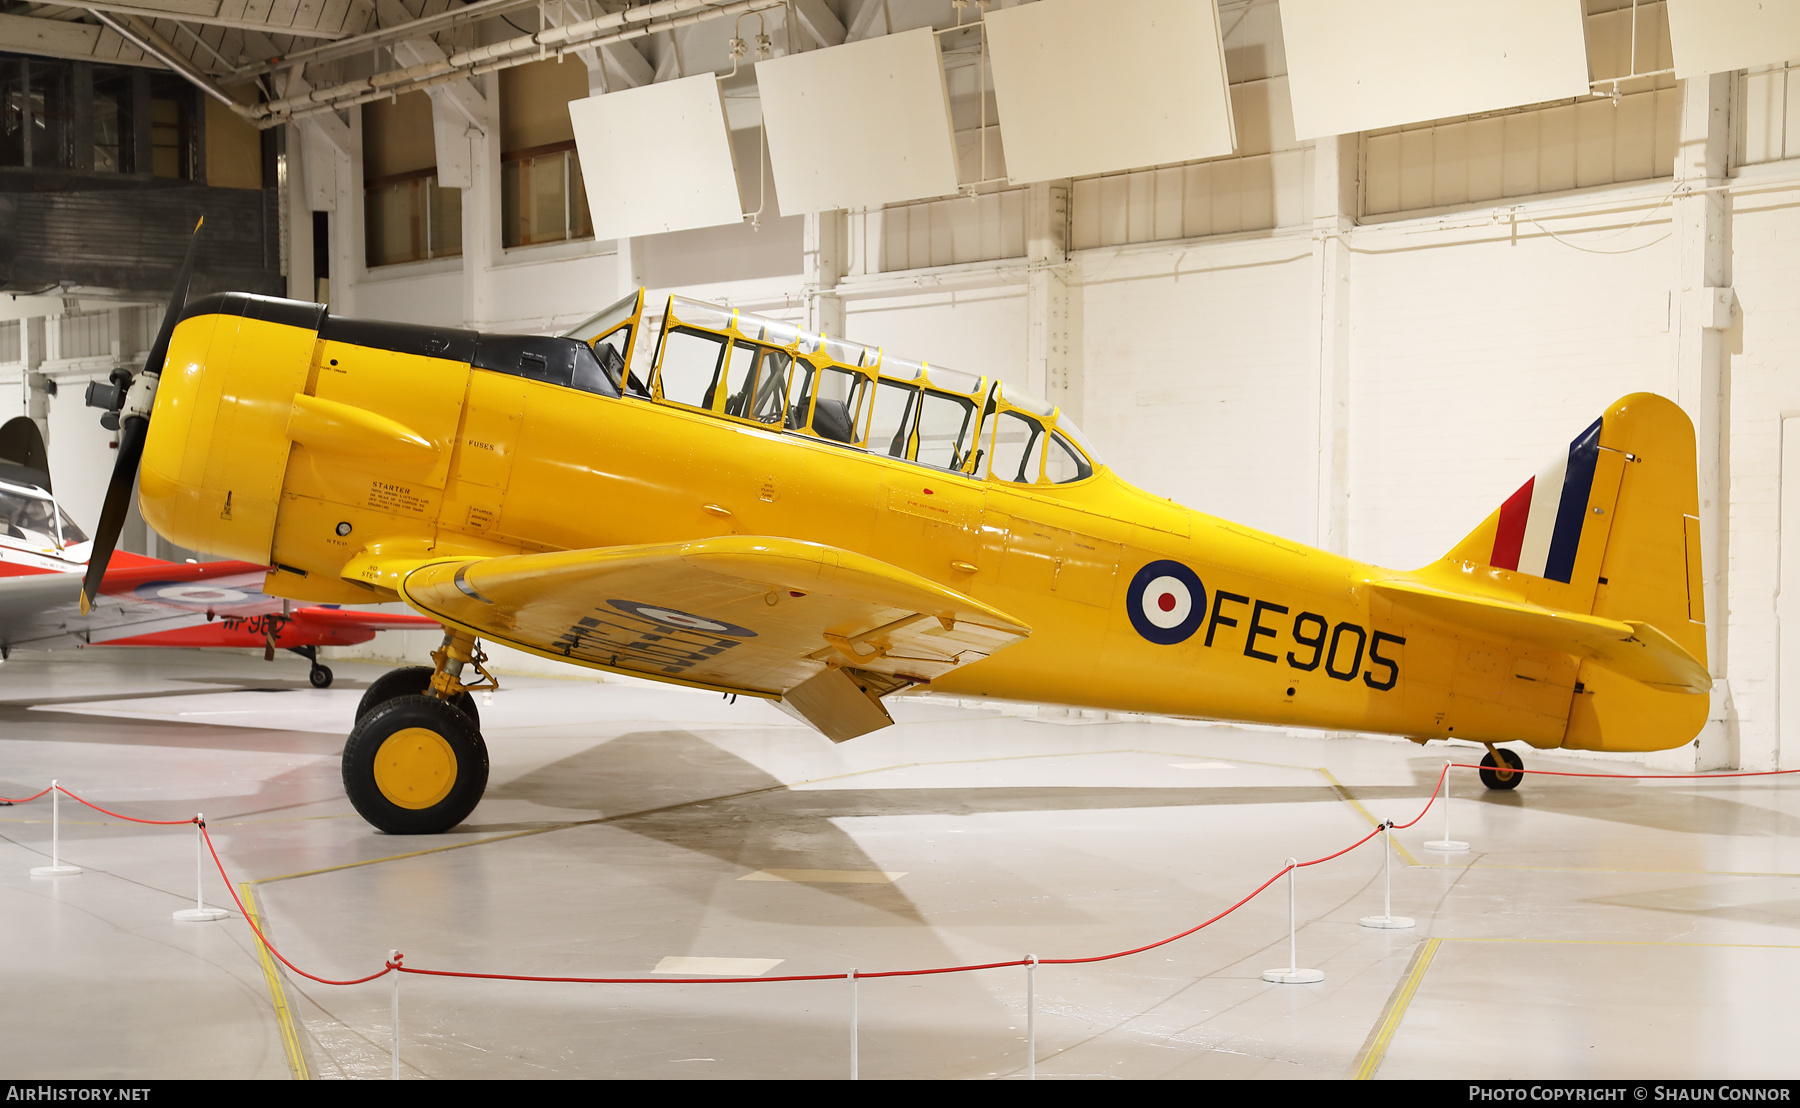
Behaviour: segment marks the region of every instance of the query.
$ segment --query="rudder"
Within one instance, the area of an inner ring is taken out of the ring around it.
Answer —
[[[1620,399],[1571,442],[1569,449],[1516,492],[1448,554],[1419,575],[1445,588],[1467,590],[1472,580],[1518,600],[1541,607],[1651,625],[1705,667],[1706,651],[1699,540],[1695,440],[1692,424],[1680,406],[1656,394],[1638,393]],[[1581,662],[1562,746],[1579,749],[1644,751],[1677,747],[1691,740],[1705,723],[1709,697],[1651,688],[1590,660]]]

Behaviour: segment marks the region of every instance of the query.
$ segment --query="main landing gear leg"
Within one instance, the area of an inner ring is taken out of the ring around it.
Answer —
[[[1525,775],[1519,771],[1523,769],[1523,759],[1513,751],[1496,747],[1487,743],[1488,753],[1481,759],[1479,775],[1483,784],[1490,790],[1506,791],[1516,789]]]
[[[310,662],[309,681],[314,688],[324,689],[331,685],[334,677],[332,670],[318,661],[318,648],[314,645],[287,647],[290,652],[305,658]]]
[[[358,719],[345,747],[342,766],[346,793],[359,814],[377,828],[392,834],[425,834],[446,831],[463,821],[480,801],[488,777],[488,756],[476,717],[471,690],[498,688],[482,664],[485,659],[472,636],[452,630],[432,657],[435,667],[409,667],[389,672],[371,686],[358,709]],[[460,681],[465,669],[472,665],[485,683],[470,686]]]

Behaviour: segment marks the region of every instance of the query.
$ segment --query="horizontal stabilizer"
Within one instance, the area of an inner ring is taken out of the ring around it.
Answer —
[[[1647,623],[1557,610],[1516,601],[1459,593],[1408,581],[1371,582],[1374,589],[1393,603],[1448,624],[1500,636],[1519,638],[1541,646],[1589,659],[1624,676],[1661,690],[1699,694],[1708,692],[1713,682],[1704,664],[1660,630]]]

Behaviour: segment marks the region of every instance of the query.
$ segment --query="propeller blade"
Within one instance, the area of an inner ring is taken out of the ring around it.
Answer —
[[[120,430],[119,450],[113,475],[107,491],[83,582],[79,605],[83,615],[90,611],[129,510],[130,497],[147,436],[147,420],[133,419],[123,424]]]
[[[159,376],[168,352],[173,330],[185,305],[199,237],[204,221],[203,216],[197,223],[191,234],[184,260],[178,274],[170,300],[155,340],[147,357],[143,372]]]
[[[158,378],[166,358],[173,331],[184,308],[204,218],[194,228],[167,307],[158,332],[139,377],[125,393],[119,426],[119,452],[93,540],[92,552],[83,581],[78,607],[85,616],[91,609],[129,510],[130,497],[145,445],[150,411]]]

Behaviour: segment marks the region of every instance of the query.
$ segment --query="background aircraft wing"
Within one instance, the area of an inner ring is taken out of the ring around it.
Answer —
[[[49,572],[0,578],[0,643],[11,648],[46,649],[100,643],[206,623],[208,615],[250,617],[281,610],[281,600],[262,594],[260,586],[267,567],[241,562],[213,562],[196,564],[158,563],[117,568],[107,572],[93,610],[84,616],[78,608],[79,575],[71,573]]]
[[[545,656],[718,690],[781,698],[833,738],[859,724],[826,725],[846,711],[875,727],[888,721],[876,698],[979,660],[1029,634],[1028,626],[980,602],[885,562],[840,548],[776,537],[729,536],[693,542],[425,562],[405,575],[399,591],[418,611],[486,638]],[[881,719],[865,714],[871,704]]]

